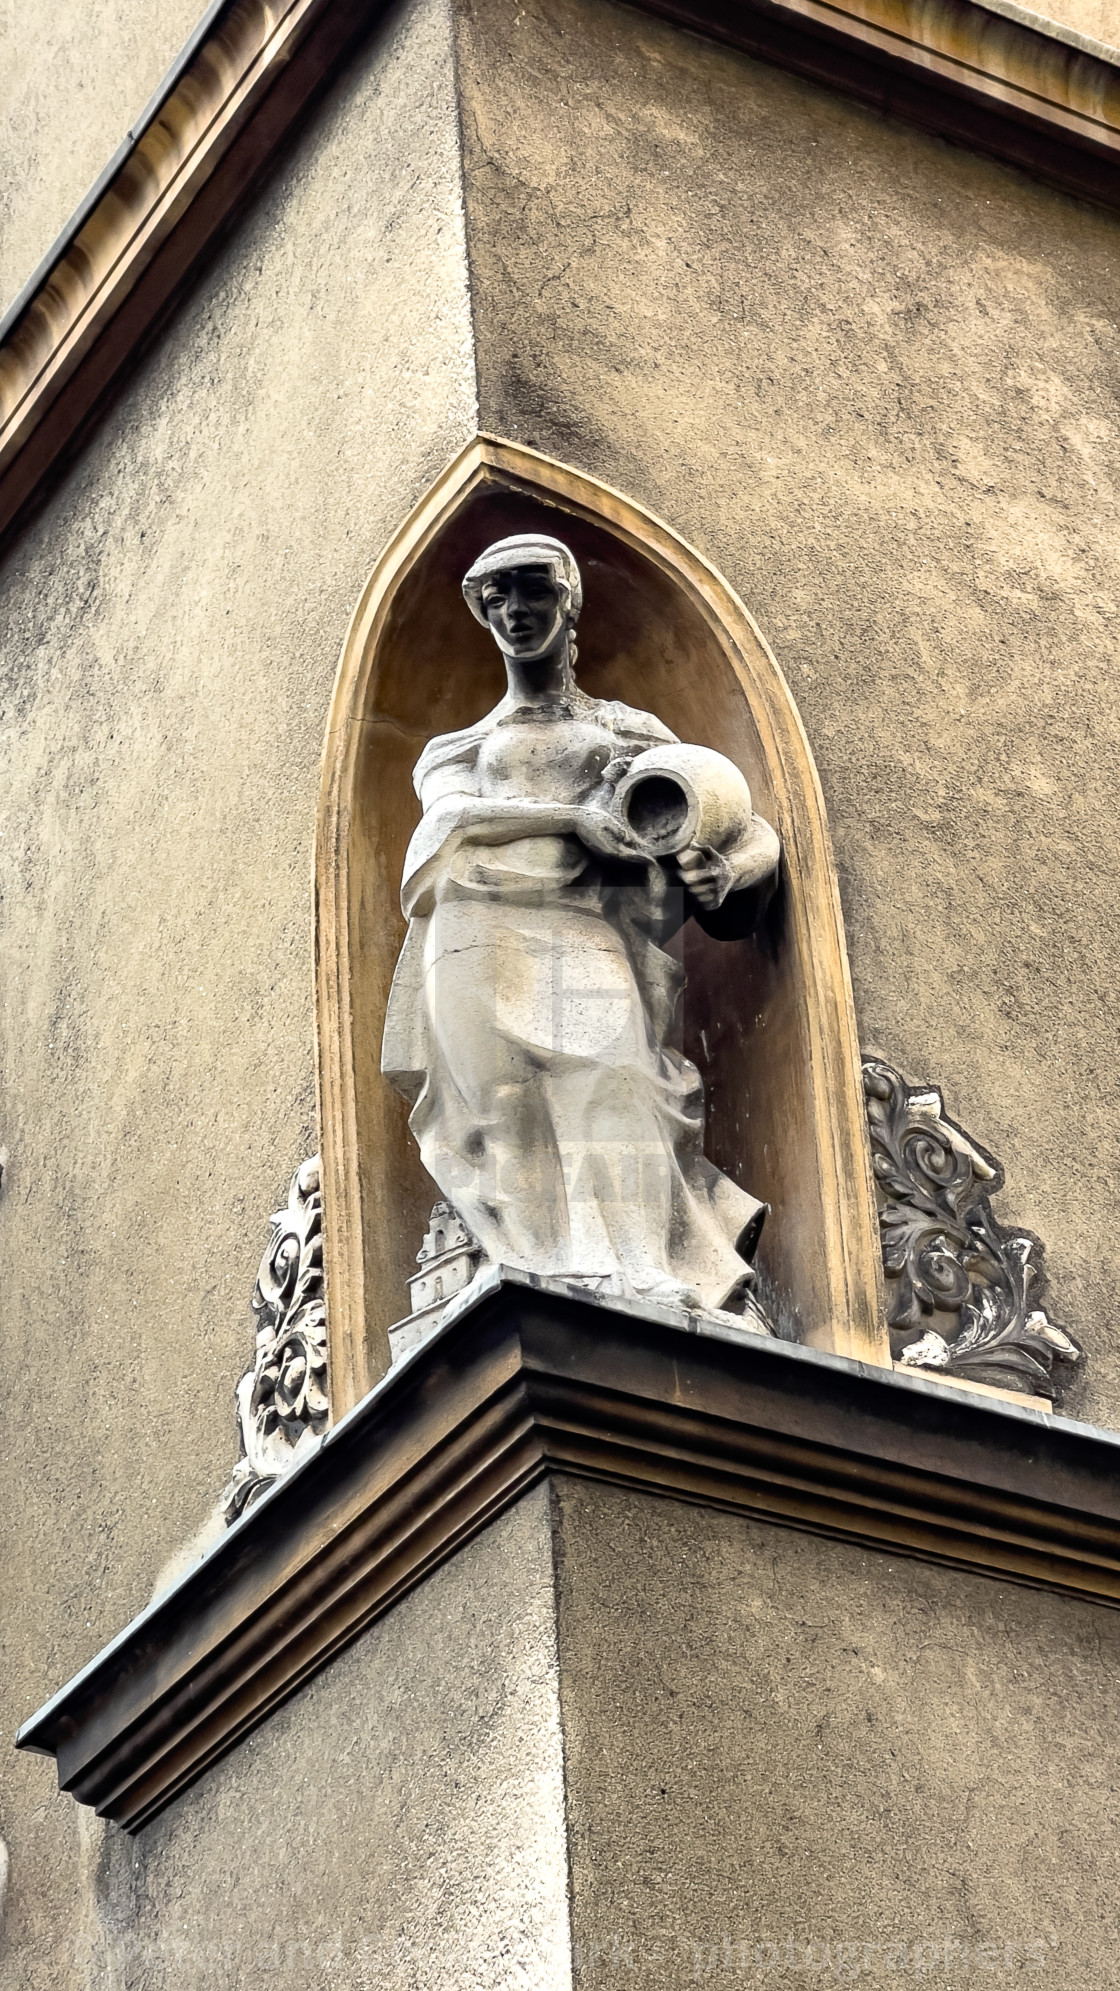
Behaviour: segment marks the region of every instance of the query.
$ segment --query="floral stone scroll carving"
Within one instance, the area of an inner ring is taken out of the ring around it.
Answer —
[[[990,1198],[1003,1184],[1003,1167],[946,1116],[940,1091],[910,1087],[884,1060],[865,1058],[863,1078],[888,1294],[892,1352],[902,1364],[1047,1397],[1056,1393],[1055,1364],[1075,1364],[1082,1350],[1051,1318],[1041,1302],[1045,1287],[1042,1246],[1033,1235],[1006,1230],[991,1213]]]
[[[227,1523],[232,1523],[256,1497],[319,1440],[328,1423],[326,1317],[322,1255],[322,1206],[319,1156],[304,1162],[291,1181],[287,1208],[272,1215],[273,1231],[259,1270],[252,1304],[259,1321],[254,1362],[236,1387],[242,1455],[221,1500]]]

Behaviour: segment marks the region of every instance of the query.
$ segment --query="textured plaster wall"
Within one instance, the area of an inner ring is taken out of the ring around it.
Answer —
[[[604,0],[485,1],[458,14],[468,210],[464,238],[451,34],[441,0],[421,0],[393,20],[313,122],[0,575],[3,928],[5,1507],[4,1733],[120,1628],[185,1541],[204,1529],[235,1450],[230,1389],[252,1346],[248,1299],[269,1213],[313,1139],[308,885],[318,759],[333,668],[348,614],[384,538],[476,425],[521,437],[614,481],[664,515],[730,574],[777,648],[812,735],[836,837],[863,1037],[914,1076],[943,1082],[952,1108],[1009,1166],[1002,1211],[1047,1239],[1058,1311],[1091,1349],[1085,1412],[1119,1422],[1113,988],[1119,940],[1112,882],[1118,817],[1116,435],[1118,223],[1013,174]],[[671,1933],[682,1984],[729,1938],[1043,1940],[1054,1984],[1110,1982],[1094,1932],[1115,1821],[1099,1735],[1117,1628],[1106,1614],[681,1508],[574,1490],[562,1504],[562,1678],[582,1981],[611,1982],[599,1943]],[[278,1984],[296,1941],[346,1939],[351,1984],[543,1983],[562,1967],[557,1764],[538,1509],[525,1509],[413,1599],[132,1848],[53,1792],[53,1766],[0,1754],[0,1822],[13,1862],[0,1991],[175,1991],[247,1980],[220,1944],[239,1929]],[[427,1962],[394,1943],[417,1897],[448,1945]],[[646,1953],[645,1982],[674,1983]]]
[[[0,163],[0,313],[16,295],[143,108],[204,12],[199,0],[53,0],[49,8],[37,0],[0,0],[0,127],[4,133]],[[1040,11],[1053,20],[1116,47],[1120,44],[1120,0],[1057,0]]]
[[[464,1549],[137,1839],[95,1823],[90,1834],[89,1865],[95,1876],[82,1945],[90,1985],[177,1991],[460,1991],[562,1991],[571,1983],[567,1869],[549,1494],[542,1486]]]
[[[254,1346],[249,1299],[269,1223],[291,1172],[316,1143],[312,1054],[310,869],[320,750],[337,656],[350,611],[384,539],[476,424],[448,23],[440,0],[425,0],[393,18],[318,116],[1,575],[0,831],[4,916],[0,961],[5,1172],[0,1201],[6,1391],[4,1629],[0,1730],[4,1737],[145,1604],[162,1565],[205,1524],[236,1455],[232,1389]],[[0,1830],[11,1844],[12,1884],[0,1984],[18,1991],[86,1983],[71,1958],[80,1852],[79,1808],[52,1794],[52,1766],[0,1749]]]
[[[50,0],[0,0],[0,314],[17,294],[144,107],[204,11],[198,0]]]
[[[807,1983],[921,1984],[947,1991],[976,1985],[1104,1988],[1116,1982],[1111,1922],[1119,1875],[1116,1735],[1100,1718],[1120,1656],[1120,1617],[1093,1607],[605,1486],[558,1481],[558,1624],[573,1890],[572,1934],[579,1991],[678,1991],[695,1984],[791,1991]]]
[[[1114,1214],[1120,1147],[1114,1080],[1120,921],[1114,875],[1120,816],[1118,441],[1120,221],[766,66],[601,0],[526,0],[515,23],[495,0],[464,0],[459,12],[471,258],[484,425],[586,467],[657,511],[729,575],[773,644],[804,717],[823,783],[838,858],[861,1035],[914,1079],[942,1083],[952,1111],[1008,1165],[1001,1215],[1035,1229],[1048,1244],[1055,1309],[1091,1351],[1080,1411],[1108,1425],[1120,1421],[1120,1258]]]
[[[82,1891],[73,1976],[42,1980],[123,1991],[304,1991],[682,1991],[697,1983],[791,1991],[808,1981],[975,1986],[1107,1987],[1114,1982],[1110,1909],[1120,1882],[1116,1740],[1102,1713],[1120,1657],[1120,1617],[1094,1607],[613,1487],[561,1478],[530,1493],[421,1586],[135,1840],[88,1817],[81,1828]]]

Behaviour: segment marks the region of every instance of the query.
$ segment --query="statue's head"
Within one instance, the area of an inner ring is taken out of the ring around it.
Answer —
[[[572,637],[582,604],[582,587],[578,566],[569,549],[559,541],[543,535],[519,535],[495,542],[478,557],[462,581],[464,596],[477,620],[489,627],[503,655],[526,663],[552,654],[564,636]]]

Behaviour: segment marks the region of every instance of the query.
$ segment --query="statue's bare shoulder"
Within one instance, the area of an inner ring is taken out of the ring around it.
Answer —
[[[485,719],[459,731],[436,736],[429,740],[418,758],[413,771],[413,787],[421,800],[427,802],[433,799],[431,784],[437,774],[441,779],[434,785],[440,793],[460,786],[473,772],[481,745],[491,723],[491,714]]]
[[[678,736],[654,715],[615,700],[602,700],[601,704],[604,716],[613,731],[621,738],[636,743],[642,747],[664,744],[679,744]]]

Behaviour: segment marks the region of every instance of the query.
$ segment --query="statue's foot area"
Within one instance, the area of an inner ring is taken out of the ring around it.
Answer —
[[[749,1297],[741,1311],[731,1312],[725,1309],[706,1309],[708,1317],[737,1330],[773,1337],[774,1329],[753,1297]]]
[[[774,1331],[753,1293],[754,1276],[748,1269],[739,1285],[728,1297],[730,1303],[718,1308],[706,1303],[696,1287],[669,1277],[657,1277],[639,1285],[616,1275],[564,1274],[565,1282],[605,1296],[631,1297],[653,1302],[686,1313],[698,1313],[737,1330],[772,1336]]]

